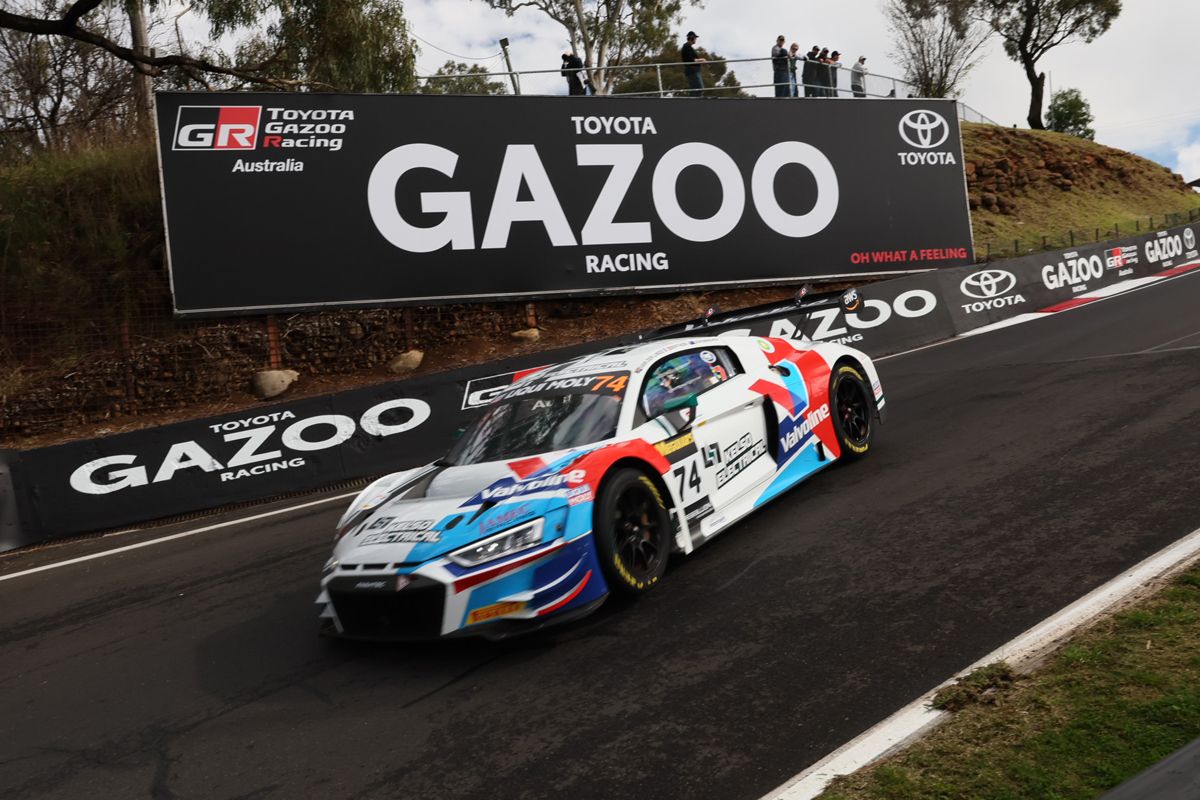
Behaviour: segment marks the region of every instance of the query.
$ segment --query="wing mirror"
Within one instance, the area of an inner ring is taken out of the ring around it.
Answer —
[[[857,289],[852,287],[844,292],[840,298],[840,304],[843,310],[847,312],[857,312],[862,306],[863,300],[862,296]]]
[[[669,434],[673,436],[688,430],[694,424],[698,402],[696,395],[690,395],[666,402],[662,411],[655,419],[667,429]]]

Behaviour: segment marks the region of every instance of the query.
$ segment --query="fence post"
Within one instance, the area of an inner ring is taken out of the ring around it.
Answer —
[[[1120,238],[1120,233],[1119,222],[1114,224],[1114,226],[1115,234],[1116,238]]]
[[[1069,231],[1070,245],[1073,249],[1075,245],[1075,240],[1074,233],[1073,229]]]
[[[120,338],[126,398],[131,403],[136,402],[136,384],[132,361],[132,346],[129,320],[127,314],[123,319],[120,326]],[[124,408],[126,413],[130,412],[130,408]]]
[[[986,254],[985,261],[991,261],[991,245],[990,241],[986,243]]]
[[[1013,243],[1013,256],[1016,257],[1019,251],[1019,240],[1014,238]]]
[[[1043,235],[1042,238],[1042,249],[1043,251],[1047,249],[1048,249],[1047,239],[1047,235]]]
[[[1099,229],[1098,226],[1095,230],[1095,241],[1098,242],[1100,241],[1100,236]]]
[[[660,98],[664,96],[664,89],[661,70],[661,65],[655,64],[657,81],[658,89],[658,95]]]
[[[1140,219],[1135,219],[1135,232],[1140,232]]]
[[[1154,217],[1151,215],[1149,218],[1149,229],[1153,230],[1154,226]]]
[[[538,322],[535,303],[529,301],[525,306],[526,328],[538,328]]]
[[[276,317],[273,315],[268,315],[266,320],[268,344],[268,368],[273,370],[282,369],[282,357],[279,331]]]

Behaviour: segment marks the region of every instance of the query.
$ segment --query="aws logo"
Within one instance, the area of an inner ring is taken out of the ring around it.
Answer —
[[[257,142],[262,106],[181,106],[178,110],[177,120],[171,150],[254,150]]]

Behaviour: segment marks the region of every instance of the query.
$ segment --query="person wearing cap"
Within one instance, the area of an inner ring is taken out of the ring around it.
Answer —
[[[830,97],[829,88],[830,84],[829,75],[829,66],[830,60],[828,48],[822,48],[818,56],[818,62],[816,72],[816,83],[818,88],[816,89],[815,96],[820,97]]]
[[[865,85],[866,76],[868,71],[865,65],[866,56],[860,56],[856,63],[851,68],[851,87],[854,98],[866,98]]]
[[[829,97],[838,97],[839,71],[845,67],[840,61],[840,51],[835,51],[830,55],[829,68]]]
[[[562,64],[561,75],[568,81],[568,95],[585,95],[584,85],[580,78],[580,73],[583,68],[583,61],[573,52],[567,51],[562,54]]]
[[[782,35],[778,35],[775,45],[771,49],[771,61],[773,72],[774,96],[778,98],[786,97],[790,95],[788,72],[788,52],[784,45],[786,38]]]
[[[694,31],[689,31],[686,35],[686,42],[681,48],[681,61],[685,63],[683,69],[689,89],[688,94],[695,96],[702,96],[703,84],[699,64],[705,62],[704,58],[698,57],[694,46],[698,36]]]
[[[817,97],[817,68],[819,64],[819,55],[820,47],[815,44],[804,58],[804,63],[801,74],[801,81],[803,85],[805,97]]]

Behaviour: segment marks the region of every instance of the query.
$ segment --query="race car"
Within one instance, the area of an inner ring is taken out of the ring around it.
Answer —
[[[688,554],[748,514],[835,461],[866,456],[886,404],[876,369],[866,354],[842,345],[729,335],[669,339],[611,349],[527,374],[500,392],[438,462],[377,479],[356,497],[337,525],[335,548],[324,568],[318,602],[324,632],[348,638],[413,639],[471,635],[499,638],[586,615],[612,594],[636,596],[653,589],[664,575],[671,552]]]

